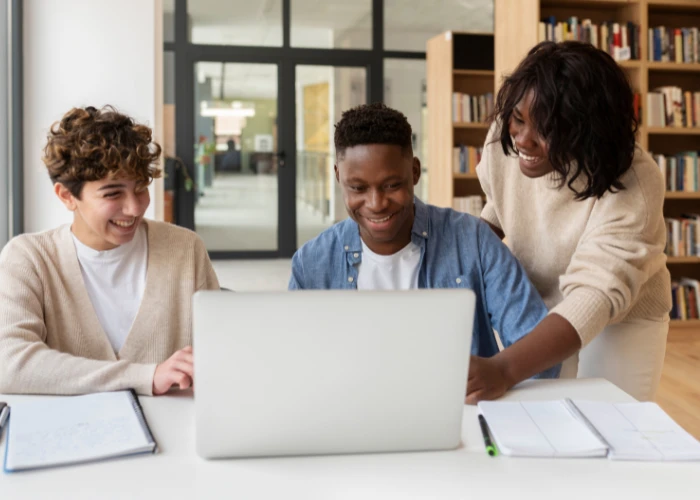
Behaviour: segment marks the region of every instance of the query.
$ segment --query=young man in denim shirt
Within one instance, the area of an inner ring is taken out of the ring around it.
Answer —
[[[545,305],[519,263],[486,223],[470,215],[422,203],[413,193],[421,175],[420,161],[413,156],[410,126],[404,115],[381,104],[358,106],[345,112],[335,129],[336,177],[342,188],[346,208],[350,218],[331,227],[298,250],[293,258],[289,289],[366,289],[467,288],[476,293],[476,311],[468,385],[467,403],[497,398],[516,383],[533,376],[553,378],[559,375],[561,361],[571,355],[554,337],[561,318],[556,315],[548,315]],[[505,349],[499,352],[493,329],[499,332]],[[410,314],[430,314],[430,311],[411,311]],[[361,329],[361,310],[355,316]]]

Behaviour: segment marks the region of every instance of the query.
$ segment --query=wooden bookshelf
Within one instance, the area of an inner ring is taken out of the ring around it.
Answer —
[[[667,85],[679,86],[685,91],[700,91],[700,63],[653,62],[648,60],[648,28],[663,25],[669,28],[700,26],[700,0],[517,0],[495,0],[494,11],[495,41],[495,89],[499,87],[503,77],[513,71],[532,46],[538,43],[538,25],[541,20],[553,15],[561,22],[574,15],[581,19],[589,18],[598,25],[604,21],[633,22],[640,26],[640,60],[619,62],[620,66],[626,73],[633,88],[641,95],[642,119],[638,134],[638,141],[641,146],[655,154],[672,155],[682,151],[700,150],[700,128],[661,127],[647,127],[647,95],[650,90]],[[664,205],[664,214],[669,217],[677,217],[684,213],[700,213],[700,192],[667,192]],[[700,257],[669,257],[668,266],[673,278],[688,276],[700,280]],[[685,321],[672,321],[674,327],[681,325],[700,329],[700,320]]]
[[[494,91],[493,55],[485,62],[482,51],[475,50],[473,61],[469,53],[472,46],[493,44],[493,35],[487,34],[448,32],[430,39],[427,44],[427,75],[428,131],[429,150],[428,155],[428,200],[431,204],[444,207],[452,207],[454,198],[460,196],[483,195],[477,176],[473,171],[466,173],[455,173],[453,169],[453,148],[459,145],[483,147],[489,127],[488,123],[470,123],[453,121],[453,93],[458,92],[474,95],[482,95]]]

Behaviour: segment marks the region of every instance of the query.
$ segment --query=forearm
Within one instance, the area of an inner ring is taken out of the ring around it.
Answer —
[[[119,390],[133,388],[140,394],[151,395],[153,376],[156,365],[134,363],[124,360],[114,361],[96,360],[72,355],[52,349],[40,342],[9,341],[5,338],[3,343],[3,351],[0,357],[0,393],[69,395]]]
[[[494,356],[494,361],[497,361],[510,387],[560,363],[578,351],[581,347],[581,340],[576,330],[568,321],[558,314],[549,314],[527,335]]]

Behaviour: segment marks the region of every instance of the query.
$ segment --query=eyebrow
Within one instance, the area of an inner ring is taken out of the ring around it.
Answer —
[[[111,183],[113,184],[108,184],[98,189],[98,191],[109,190],[107,189],[125,188],[126,186],[125,184],[119,183]]]

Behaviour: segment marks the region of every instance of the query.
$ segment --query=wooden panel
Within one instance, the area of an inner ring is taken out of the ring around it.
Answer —
[[[669,334],[665,359],[661,380],[656,399],[657,403],[682,427],[697,438],[700,438],[700,322],[688,322],[691,328],[684,328],[677,323],[673,321]]]
[[[428,41],[426,60],[428,121],[428,202],[441,207],[451,207],[453,195],[452,160],[453,142],[452,113],[453,76],[452,69],[452,41],[451,34],[447,33],[436,36]]]
[[[495,86],[496,92],[500,87],[503,77],[512,72],[526,55],[529,50],[538,43],[538,24],[540,16],[539,0],[495,0],[494,6],[495,44]]]
[[[175,130],[175,104],[163,104],[163,133],[162,144],[164,156],[171,157],[176,157]]]
[[[700,64],[694,63],[683,63],[681,64],[673,62],[647,62],[646,64],[650,71],[678,72],[682,73],[687,72],[696,72],[700,73]]]

